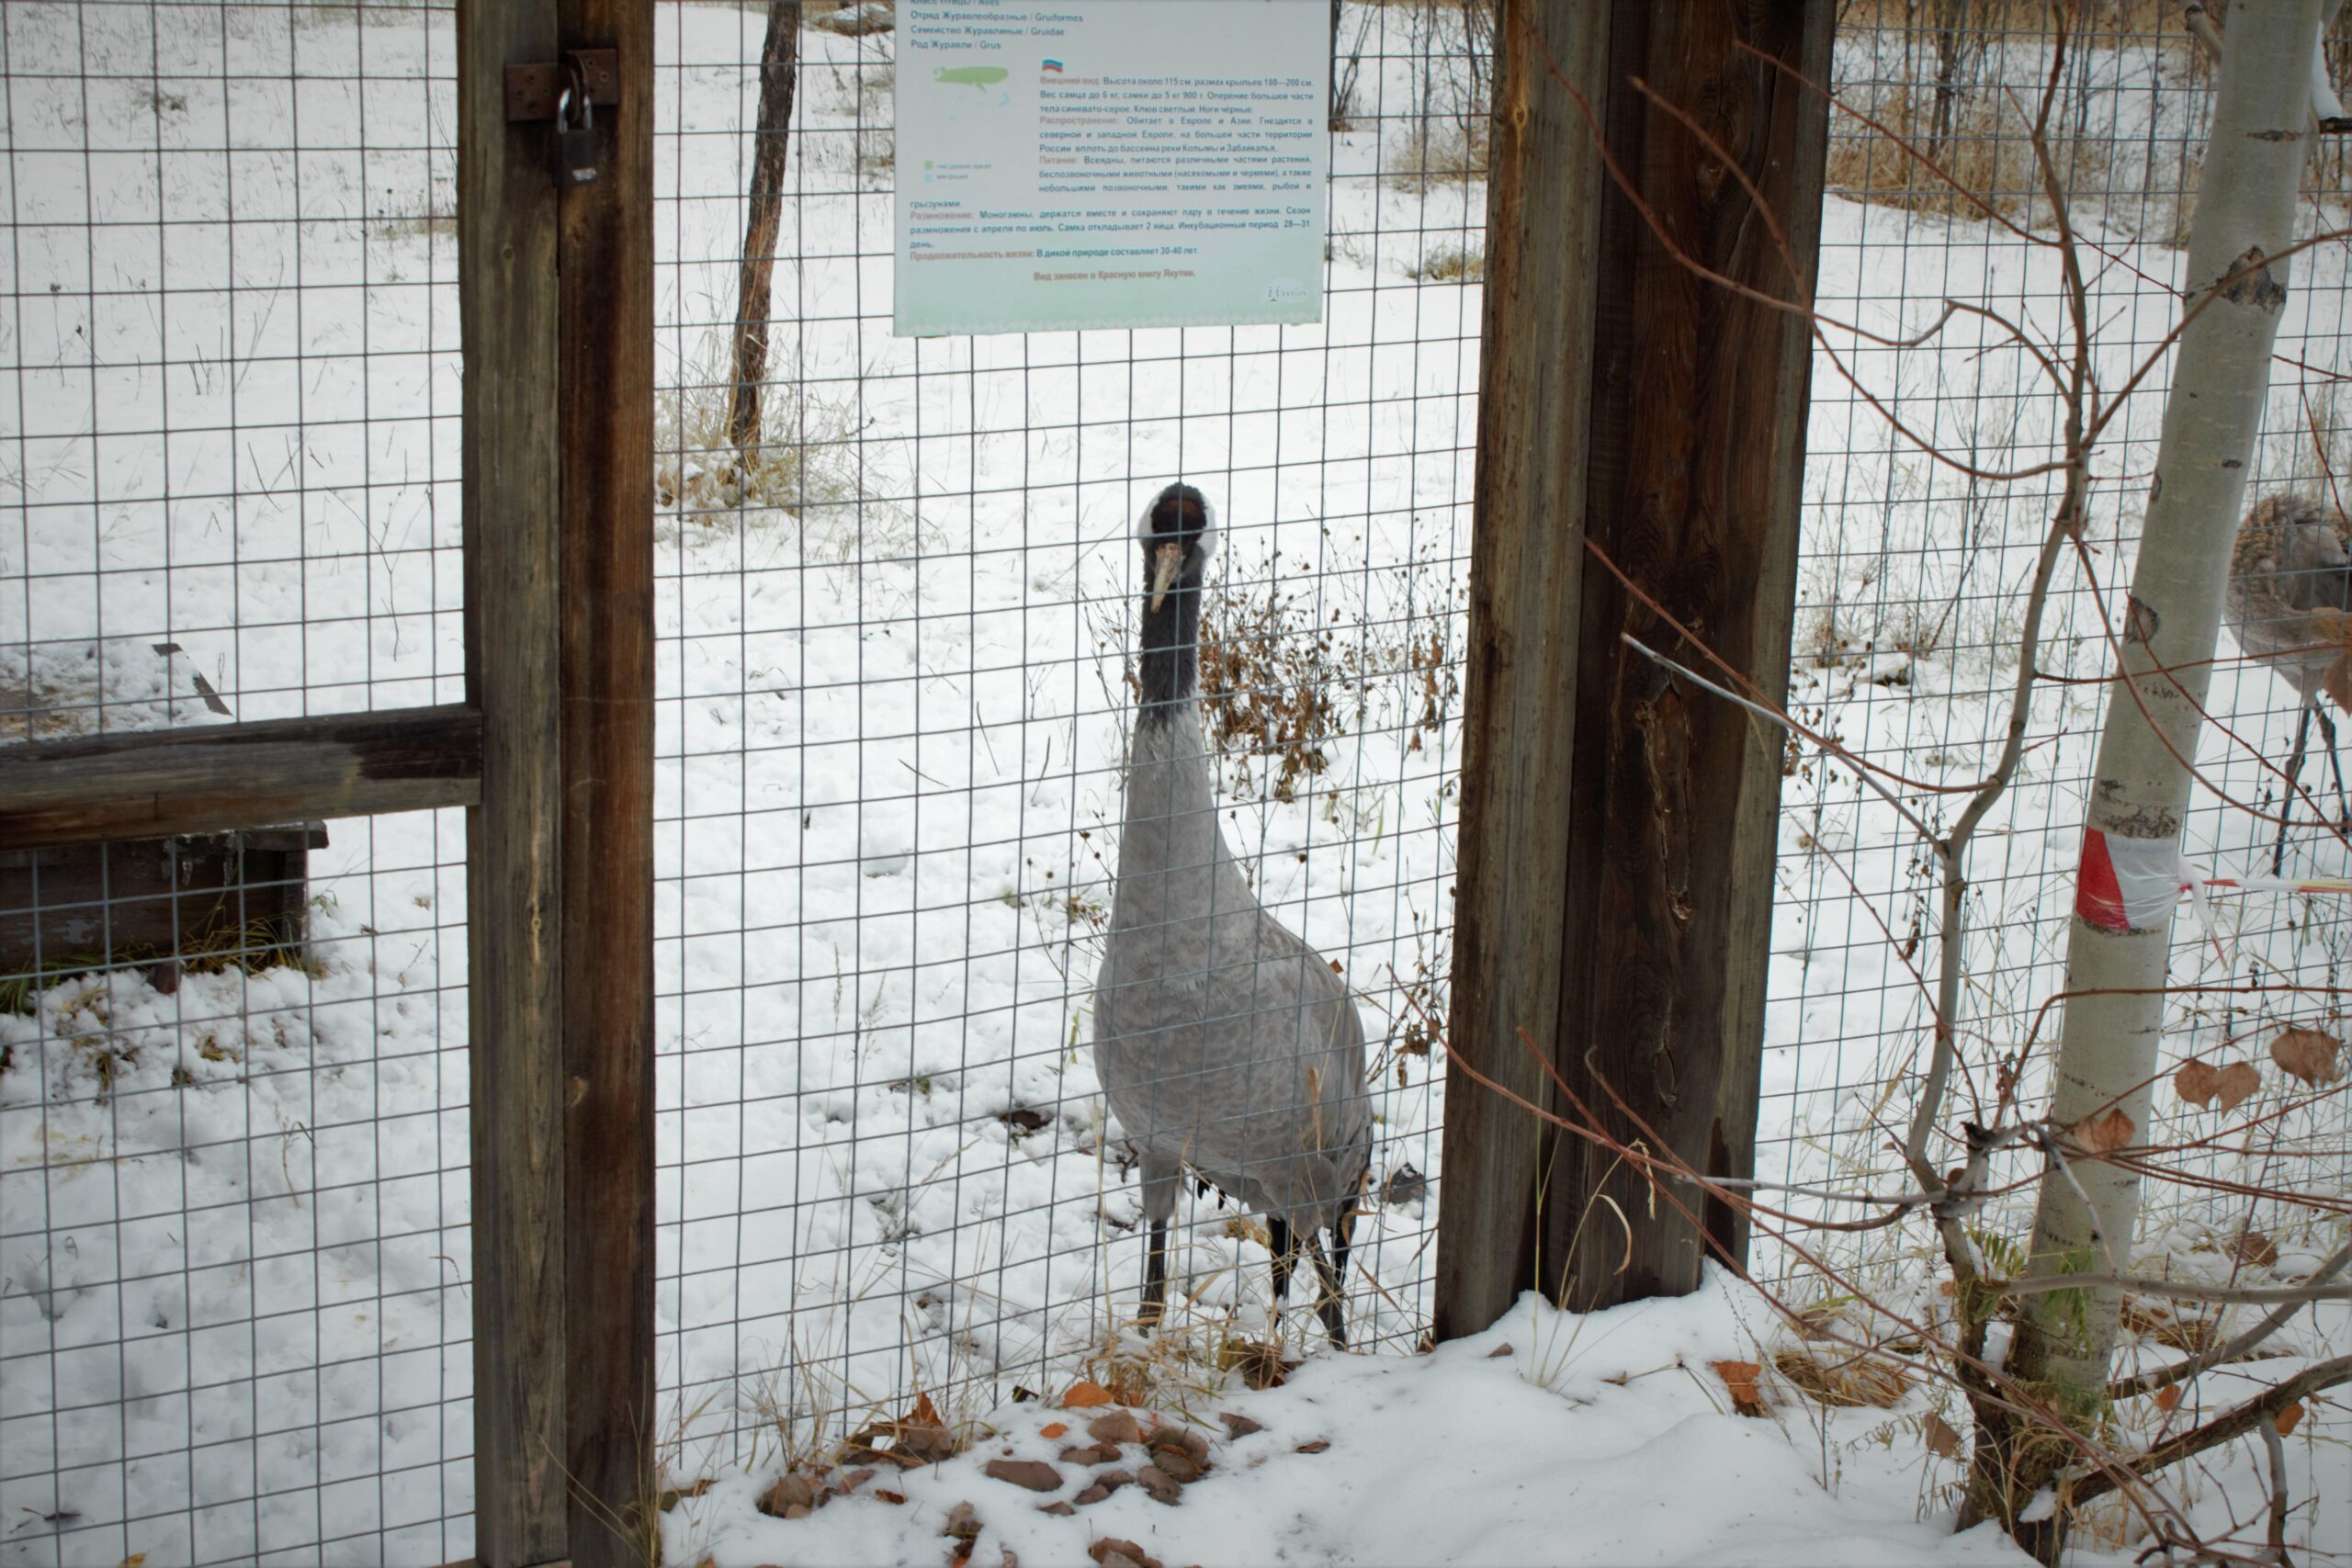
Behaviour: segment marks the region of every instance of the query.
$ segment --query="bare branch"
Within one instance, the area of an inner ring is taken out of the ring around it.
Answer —
[[[2076,1480],[2064,1491],[2063,1506],[2077,1507],[2130,1482],[2143,1480],[2169,1466],[2251,1431],[2257,1423],[2274,1423],[2281,1410],[2312,1393],[2352,1381],[2352,1357],[2343,1357],[2314,1365],[2216,1418],[2166,1441],[2120,1466],[2120,1477],[2112,1468]]]
[[[2240,1359],[2262,1344],[2301,1311],[2304,1303],[2285,1303],[2249,1329],[2225,1342],[2166,1368],[2110,1383],[2109,1393],[2110,1399],[2120,1400],[2151,1393],[2195,1376],[2214,1366]],[[2352,1243],[2347,1243],[2322,1265],[2305,1283],[2324,1285],[2352,1265]]]

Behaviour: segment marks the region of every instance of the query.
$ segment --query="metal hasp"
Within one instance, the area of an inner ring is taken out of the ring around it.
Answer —
[[[508,65],[504,70],[505,118],[508,123],[555,120],[560,96],[565,87],[574,85],[584,91],[586,103],[599,107],[616,106],[619,99],[617,50],[612,47],[566,51],[560,62]]]

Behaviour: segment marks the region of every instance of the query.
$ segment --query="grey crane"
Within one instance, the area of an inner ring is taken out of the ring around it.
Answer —
[[[2289,761],[2272,868],[2274,877],[2282,871],[2286,834],[2314,717],[2327,744],[2342,820],[2351,820],[2334,720],[2323,705],[2324,674],[2346,650],[2329,626],[2330,614],[2352,610],[2352,553],[2347,553],[2346,520],[2309,493],[2287,492],[2266,497],[2249,511],[2233,542],[2225,608],[2233,635],[2245,655],[2267,664],[2298,693],[2301,709]]]
[[[1149,1328],[1165,1311],[1167,1234],[1184,1172],[1268,1219],[1276,1301],[1284,1298],[1300,1241],[1319,1279],[1318,1314],[1335,1347],[1346,1344],[1341,1292],[1355,1202],[1370,1163],[1371,1124],[1363,1029],[1348,989],[1329,963],[1265,911],[1247,884],[1216,821],[1206,742],[1197,703],[1197,657],[1204,570],[1216,540],[1213,512],[1200,490],[1180,481],[1159,492],[1138,526],[1148,583],[1139,632],[1140,704],[1132,739],[1111,924],[1094,997],[1094,1064],[1112,1111],[1140,1151],[1148,1246],[1141,1322]]]

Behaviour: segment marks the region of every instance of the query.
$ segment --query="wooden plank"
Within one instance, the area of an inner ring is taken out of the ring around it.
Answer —
[[[1510,823],[1482,815],[1476,859],[1466,777],[1461,917],[1478,911],[1482,968],[1457,978],[1454,1031],[1492,1063],[1521,1023],[1590,1104],[1606,1107],[1595,1069],[1682,1156],[1719,1174],[1747,1174],[1752,1158],[1781,750],[1779,737],[1623,648],[1621,631],[1688,663],[1704,660],[1596,564],[1586,565],[1565,621],[1508,581],[1487,636],[1507,658],[1533,645],[1574,706],[1544,718],[1568,737],[1531,737],[1524,708],[1473,719],[1514,745],[1464,756],[1485,800],[1529,787],[1539,799],[1518,843]],[[1586,344],[1589,383],[1541,432],[1548,459],[1581,469],[1579,484],[1555,479],[1568,515],[1669,613],[1777,700],[1786,684],[1810,357],[1807,324],[1703,282],[1676,262],[1621,191],[1599,187],[1599,231],[1572,338]],[[1810,301],[1826,144],[1826,104],[1739,48],[1743,42],[1826,81],[1833,16],[1829,0],[1667,6],[1619,0],[1585,25],[1607,32],[1594,103],[1620,164],[1685,252],[1768,293]],[[1530,1137],[1531,1118],[1470,1085],[1471,1109],[1449,1098],[1446,1226],[1489,1204],[1457,1278],[1440,1266],[1440,1331],[1472,1332],[1531,1284],[1580,1309],[1696,1288],[1706,1239],[1589,1145]],[[1747,194],[1695,137],[1634,92],[1635,76],[1696,118],[1758,185],[1787,230],[1804,283],[1793,280]],[[1580,116],[1566,138],[1525,155],[1596,162]],[[1747,1236],[1727,1210],[1702,1214],[1709,1235],[1738,1255]],[[1581,1223],[1605,1194],[1634,1223],[1631,1246],[1618,1224]],[[1563,919],[1535,909],[1561,844],[1566,874],[1550,888]],[[1552,56],[1572,66],[1564,16],[1554,20]],[[1508,958],[1487,960],[1488,931],[1509,932]],[[1481,464],[1509,460],[1482,433]],[[1532,1061],[1504,1081],[1540,1083]]]
[[[561,671],[563,1014],[564,1018],[567,1469],[573,1488],[569,1540],[575,1568],[638,1568],[659,1556],[654,1444],[653,705],[653,26],[644,0],[563,0],[565,47],[617,46],[620,103],[599,119],[599,178],[564,196],[560,235],[560,435],[563,498]]]
[[[257,828],[306,820],[473,805],[480,797],[482,735],[480,716],[467,706],[453,705],[28,742],[0,748],[0,846],[21,849]]]
[[[503,66],[558,59],[558,0],[462,0],[458,16],[459,284],[464,362],[463,502],[467,693],[483,717],[483,799],[469,817],[476,1552],[485,1568],[520,1568],[566,1557],[563,1198],[559,730],[558,214],[548,126],[504,120]]]
[[[1462,797],[1449,1051],[1541,1105],[1552,1091],[1516,1032],[1547,1043],[1556,1036],[1569,823],[1559,783],[1569,776],[1574,738],[1567,698],[1577,684],[1576,609],[1583,574],[1584,472],[1579,447],[1587,420],[1601,171],[1576,104],[1553,76],[1545,55],[1598,102],[1608,43],[1608,11],[1585,0],[1501,0],[1492,133]],[[1535,1173],[1551,1162],[1555,1134],[1453,1068],[1449,1074],[1434,1325],[1440,1338],[1479,1331],[1499,1316],[1531,1279],[1539,1194]]]

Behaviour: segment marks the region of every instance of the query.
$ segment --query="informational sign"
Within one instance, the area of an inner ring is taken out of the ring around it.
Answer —
[[[1319,321],[1326,224],[1330,9],[1326,0],[901,0],[896,18],[896,331],[903,335],[1086,328]]]

